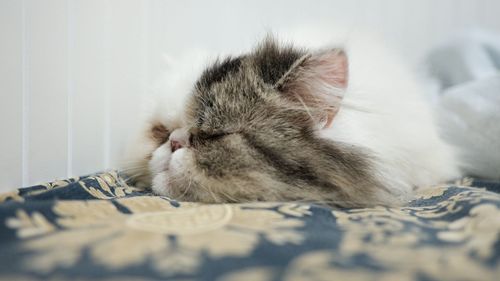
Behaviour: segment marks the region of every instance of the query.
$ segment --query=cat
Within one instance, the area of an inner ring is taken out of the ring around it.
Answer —
[[[279,41],[268,35],[258,46],[249,52],[219,59],[204,69],[192,84],[175,94],[186,96],[186,102],[177,108],[179,113],[160,105],[145,124],[136,141],[132,143],[125,169],[139,186],[151,187],[155,194],[168,196],[178,200],[211,203],[227,203],[265,201],[290,201],[311,202],[340,207],[396,206],[410,201],[414,188],[427,186],[455,178],[460,174],[453,149],[440,139],[430,108],[426,103],[417,81],[403,64],[393,57],[371,46],[357,45],[330,45],[319,48],[309,48]]]

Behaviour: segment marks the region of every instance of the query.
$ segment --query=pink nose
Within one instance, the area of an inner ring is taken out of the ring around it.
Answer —
[[[171,151],[174,152],[179,149],[184,147],[188,147],[189,145],[189,133],[184,129],[176,129],[171,133],[170,138],[169,136],[170,140]]]
[[[183,146],[180,142],[175,140],[171,140],[171,148],[172,152],[173,152],[183,147]]]

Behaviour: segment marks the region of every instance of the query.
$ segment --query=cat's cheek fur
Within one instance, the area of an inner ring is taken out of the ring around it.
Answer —
[[[171,155],[171,151],[167,144],[163,144],[154,151],[152,155],[151,159],[148,164],[150,172],[152,176],[152,189],[154,193],[165,196],[169,196],[168,187],[169,183],[168,166],[170,161]]]
[[[181,148],[172,153],[169,145],[165,144],[156,149],[149,164],[149,168],[153,176],[152,189],[155,194],[166,196],[171,196],[178,195],[183,193],[182,189],[184,185],[183,179],[185,179],[185,173],[189,170],[186,166],[189,161],[190,151],[186,148]]]
[[[163,172],[168,169],[168,167],[170,160],[172,156],[171,150],[168,144],[164,144],[159,147],[153,152],[152,157],[149,163],[149,169],[153,175],[155,175]]]
[[[185,164],[187,161],[186,157],[187,158],[189,153],[187,148],[182,148],[175,151],[172,155],[169,166],[169,170],[174,174],[180,174],[185,168]]]
[[[167,171],[154,175],[152,182],[152,189],[155,194],[165,196],[171,196],[170,192],[169,191],[169,176]]]

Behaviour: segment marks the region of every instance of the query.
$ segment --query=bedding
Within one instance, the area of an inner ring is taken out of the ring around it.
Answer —
[[[466,165],[462,168],[466,174],[484,178],[500,180],[500,129],[499,125],[500,119],[500,34],[479,30],[462,34],[456,39],[432,51],[428,56],[426,66],[431,71],[430,75],[438,88],[435,92],[435,96],[431,99],[435,107],[435,114],[440,125],[442,136],[451,144],[459,150],[461,159]],[[425,84],[433,84],[430,80]]]
[[[0,195],[0,280],[93,280],[389,280],[500,280],[500,182],[468,178],[422,190],[406,207],[394,208],[381,207],[358,209],[337,209],[305,203],[257,203],[208,205],[185,202],[177,202],[166,197],[153,196],[147,192],[126,184],[122,176],[114,170],[102,173],[24,188]]]

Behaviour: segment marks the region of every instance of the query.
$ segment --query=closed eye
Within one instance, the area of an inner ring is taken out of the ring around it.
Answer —
[[[223,132],[212,132],[208,133],[204,132],[200,132],[200,133],[196,135],[199,139],[200,138],[204,140],[211,140],[218,139],[227,135],[231,133]]]
[[[196,133],[192,133],[190,136],[190,143],[192,144],[196,144],[197,142],[210,141],[214,141],[220,139],[224,137],[238,132],[226,132],[222,131],[214,132],[206,132],[200,131]]]

